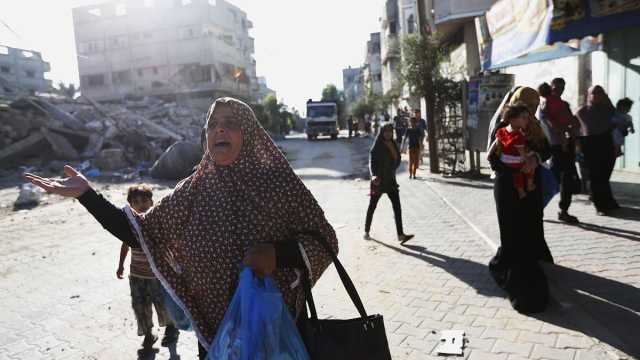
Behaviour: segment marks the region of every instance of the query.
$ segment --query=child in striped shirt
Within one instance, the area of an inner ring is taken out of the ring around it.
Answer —
[[[156,313],[160,327],[166,327],[161,345],[165,347],[177,342],[179,332],[173,323],[164,306],[164,299],[160,282],[153,273],[142,249],[132,247],[129,279],[133,309],[137,322],[137,328],[138,336],[145,336],[142,345],[143,349],[151,349],[154,343],[158,340],[158,336],[153,332],[152,306],[156,308]],[[151,187],[144,184],[129,186],[127,200],[133,210],[139,213],[144,213],[153,206],[153,196]],[[124,263],[130,247],[124,243],[121,247],[119,263],[116,275],[119,279],[123,279]]]

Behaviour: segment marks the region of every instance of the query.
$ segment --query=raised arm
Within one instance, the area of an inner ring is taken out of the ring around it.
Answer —
[[[134,247],[139,247],[138,242],[133,233],[126,215],[123,210],[115,206],[101,195],[94,191],[85,177],[73,168],[68,165],[64,167],[64,172],[67,177],[64,179],[44,178],[33,174],[25,174],[25,178],[32,183],[48,192],[66,197],[70,197],[77,198],[82,205],[88,210],[105,229],[129,246]]]

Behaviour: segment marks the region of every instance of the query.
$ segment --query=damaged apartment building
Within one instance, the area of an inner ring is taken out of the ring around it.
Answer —
[[[223,0],[111,0],[89,6],[73,8],[73,18],[81,87],[82,94],[96,101],[118,101],[129,97],[152,96],[172,98],[208,99],[223,96],[235,96],[255,102],[262,92],[256,76],[256,63],[254,59],[254,40],[249,34],[252,24],[243,10]]]

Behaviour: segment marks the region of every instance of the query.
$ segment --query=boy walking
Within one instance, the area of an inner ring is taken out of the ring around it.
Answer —
[[[161,345],[166,347],[178,341],[179,331],[174,325],[164,306],[163,295],[160,282],[154,275],[144,253],[141,248],[131,248],[131,259],[129,279],[133,309],[137,322],[138,336],[144,336],[142,347],[146,349],[151,349],[154,343],[158,340],[158,336],[153,332],[152,303],[155,308],[160,328],[166,326]],[[150,186],[142,184],[129,187],[127,196],[127,200],[133,210],[139,213],[144,213],[153,206],[152,191]],[[118,268],[116,274],[119,279],[123,279],[124,263],[129,250],[128,246],[123,243],[121,248]]]

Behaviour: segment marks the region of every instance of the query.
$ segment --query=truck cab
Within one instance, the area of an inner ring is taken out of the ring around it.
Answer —
[[[321,101],[315,102],[310,99],[307,103],[307,116],[305,126],[305,132],[309,140],[314,139],[321,135],[327,135],[331,137],[331,139],[337,139],[339,131],[338,124],[337,104],[335,102]]]

